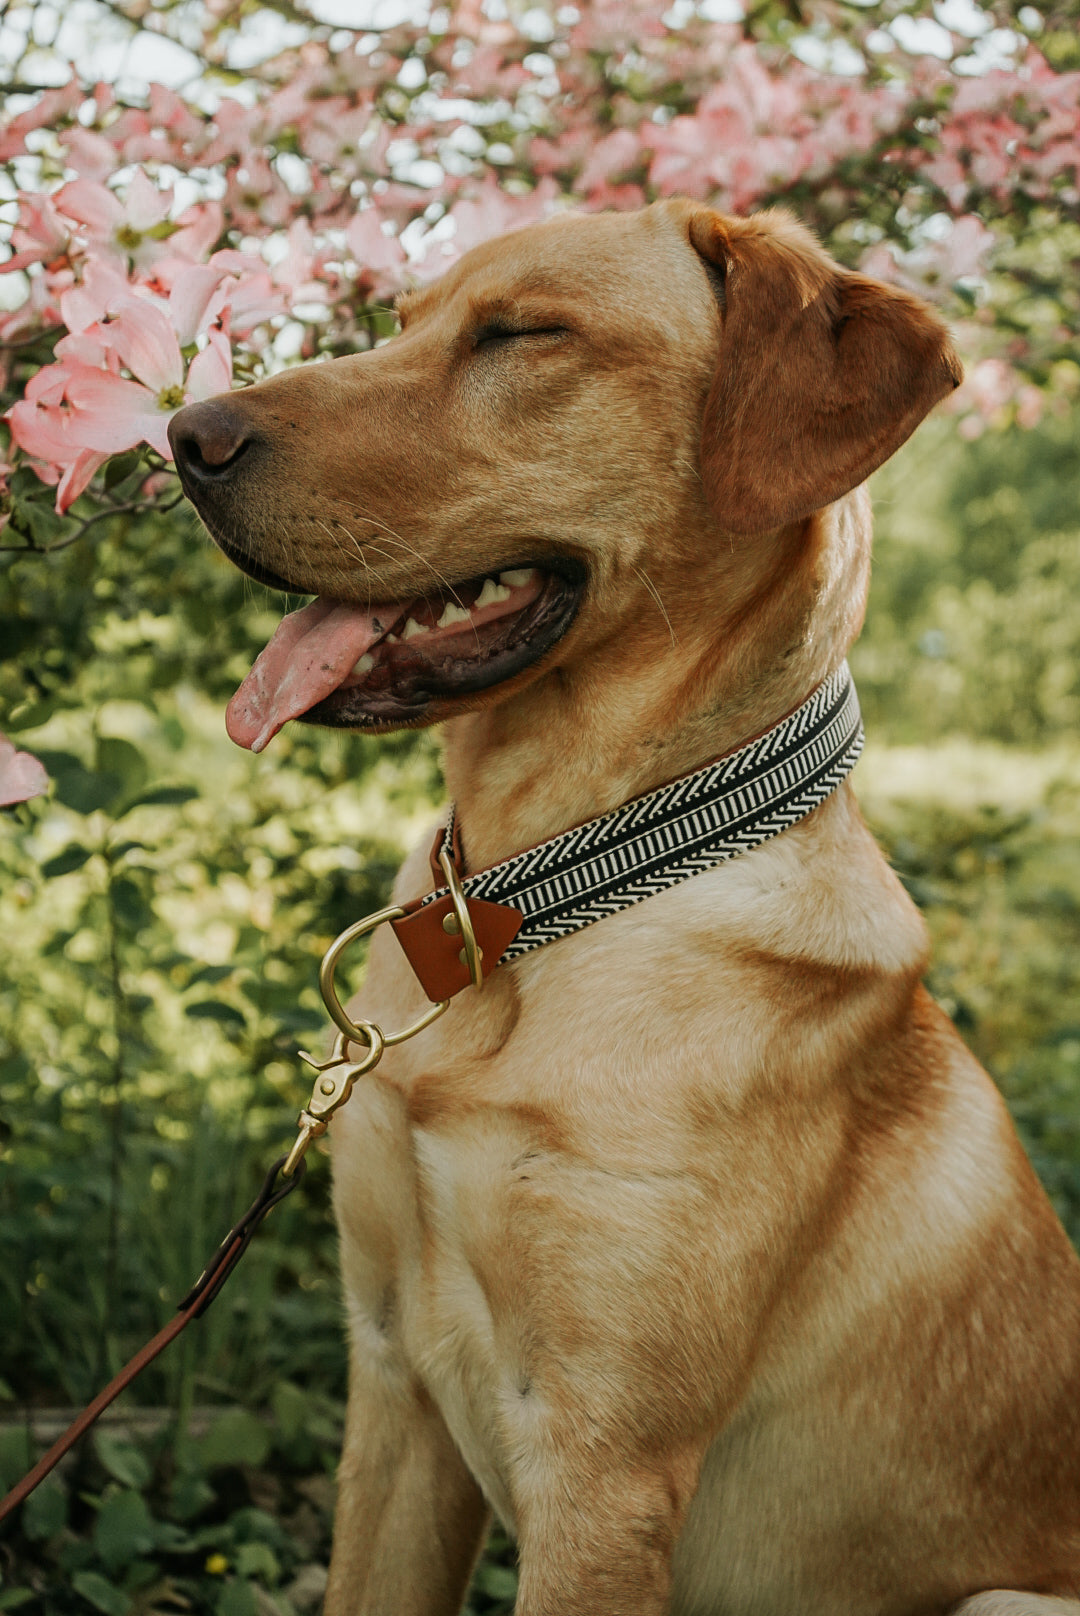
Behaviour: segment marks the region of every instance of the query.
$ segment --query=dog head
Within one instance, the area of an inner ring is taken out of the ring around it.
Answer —
[[[839,268],[796,221],[779,212],[740,221],[679,200],[631,214],[565,215],[476,247],[439,281],[400,300],[401,335],[370,352],[301,368],[177,413],[169,430],[184,488],[223,551],[256,580],[319,598],[286,620],[230,708],[230,733],[257,749],[290,717],[374,730],[428,723],[503,697],[554,667],[567,667],[622,630],[643,601],[671,590],[699,606],[706,577],[734,603],[770,555],[767,535],[790,530],[861,483],[959,380],[960,370],[941,323],[913,297]],[[710,559],[730,555],[723,578]]]

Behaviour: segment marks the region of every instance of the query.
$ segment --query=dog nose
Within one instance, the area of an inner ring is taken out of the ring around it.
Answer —
[[[226,399],[212,399],[183,407],[169,422],[168,435],[179,471],[195,481],[204,483],[224,480],[234,469],[255,437],[238,410]]]

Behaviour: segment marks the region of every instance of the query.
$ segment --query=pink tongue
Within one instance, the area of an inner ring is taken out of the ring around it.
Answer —
[[[394,609],[381,608],[381,618],[374,613],[320,598],[284,618],[226,709],[226,728],[231,739],[241,746],[260,753],[287,721],[305,712],[340,686],[361,656],[390,628]]]

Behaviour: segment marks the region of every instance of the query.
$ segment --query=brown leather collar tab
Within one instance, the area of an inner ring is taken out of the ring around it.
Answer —
[[[465,961],[461,934],[444,930],[444,920],[454,915],[452,898],[446,894],[390,923],[392,929],[427,996],[434,1002],[450,998],[470,984],[470,975]],[[481,972],[486,980],[521,927],[523,916],[519,911],[508,906],[477,899],[466,899],[467,907],[482,955]],[[443,831],[439,832],[438,846],[442,844]]]
[[[435,1003],[450,998],[469,985],[471,978],[465,958],[461,934],[457,924],[443,925],[455,919],[452,896],[445,894],[432,900],[418,899],[404,906],[407,914],[390,925],[426,995]],[[524,920],[520,911],[508,905],[466,898],[466,904],[481,955],[480,969],[485,980],[493,971]],[[446,846],[459,879],[464,880],[464,855],[457,816],[452,814],[448,826],[437,829],[429,856],[436,891],[445,887],[445,878],[439,857]]]

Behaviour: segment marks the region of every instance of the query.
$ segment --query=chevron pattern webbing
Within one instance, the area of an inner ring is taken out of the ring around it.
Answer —
[[[466,878],[462,884],[466,897],[505,903],[524,915],[522,926],[502,957],[503,963],[590,924],[758,846],[788,828],[825,800],[851,771],[861,752],[864,737],[857,695],[846,662],[793,713],[740,750],[509,859]],[[425,898],[423,906],[446,894],[445,886]]]

